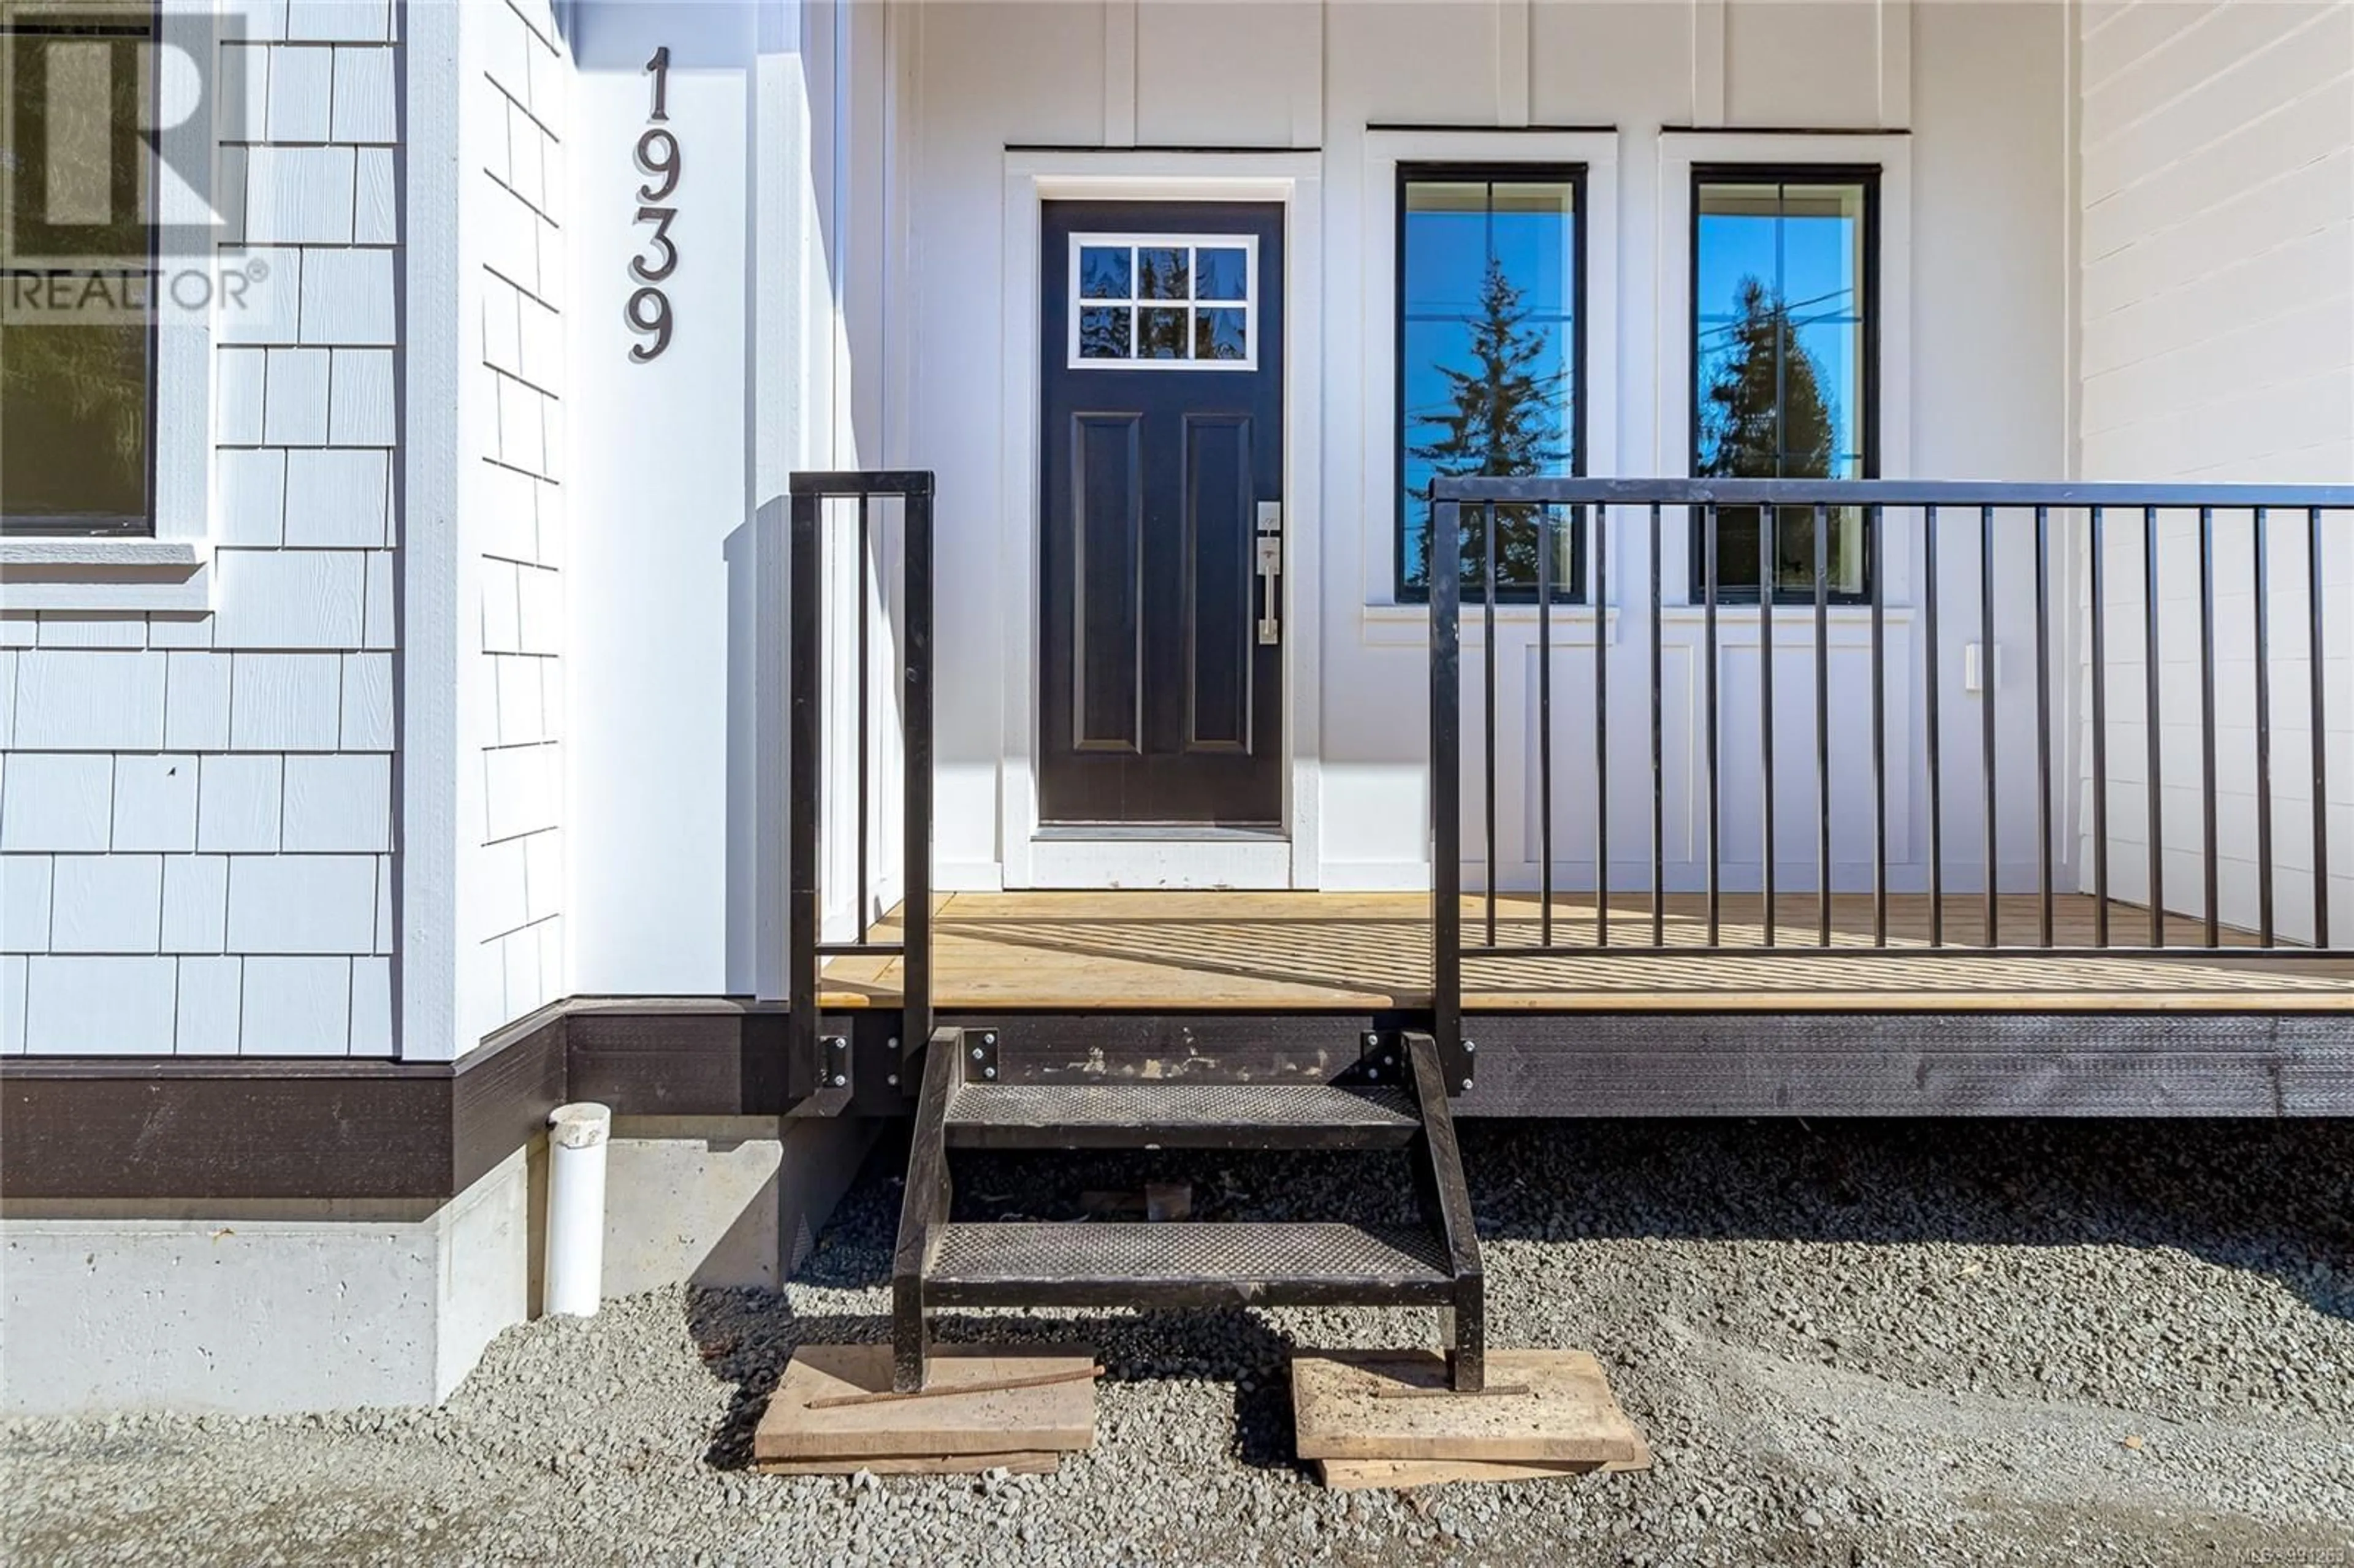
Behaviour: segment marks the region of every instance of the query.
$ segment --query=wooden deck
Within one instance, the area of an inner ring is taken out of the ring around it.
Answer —
[[[2252,936],[2226,931],[2224,949],[2161,958],[2057,958],[2026,950],[1985,955],[1929,952],[1929,899],[1893,897],[1890,941],[1920,953],[1856,953],[1872,943],[1872,901],[1864,895],[1833,899],[1833,950],[1817,948],[1817,903],[1810,894],[1778,901],[1778,951],[1647,954],[1597,949],[1592,895],[1555,897],[1553,943],[1579,950],[1535,959],[1467,959],[1465,1010],[1484,1012],[2294,1013],[2354,1013],[2354,961],[2250,952]],[[939,1010],[1374,1011],[1429,1004],[1428,898],[1426,895],[1227,892],[965,892],[941,896],[937,906],[935,1001]],[[896,1006],[900,970],[897,959],[839,958],[826,965],[823,1007]],[[1613,895],[1609,936],[1617,948],[1651,946],[1649,897]],[[1499,898],[1498,945],[1534,945],[1539,934],[1536,898]],[[1760,900],[1754,894],[1723,899],[1722,944],[1762,944]],[[2058,901],[2055,938],[2062,947],[2093,947],[2094,901],[2079,895]],[[1698,896],[1670,896],[1665,947],[1702,945],[1706,908]],[[1982,940],[1983,900],[1946,899],[1946,937],[1949,946]],[[2038,901],[2002,899],[1998,933],[2014,944],[2036,938]],[[2112,944],[2147,944],[2147,912],[2113,905]],[[1466,944],[1487,942],[1484,901],[1464,900]],[[2173,918],[2168,940],[2192,946],[2204,940],[2198,920]],[[888,917],[875,928],[875,939],[896,939],[897,921]]]

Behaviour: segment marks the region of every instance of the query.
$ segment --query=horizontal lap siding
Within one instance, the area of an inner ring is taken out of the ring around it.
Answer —
[[[2354,472],[2354,11],[2339,5],[2085,6],[2080,66],[2082,471],[2085,479],[2341,482]],[[2205,803],[2200,750],[2197,520],[2170,513],[2159,524],[2160,822],[2168,906],[2200,909]],[[2305,517],[2278,515],[2270,546],[2275,896],[2283,933],[2300,938],[2312,931],[2314,861]],[[2253,925],[2257,903],[2253,547],[2248,516],[2220,517],[2216,550],[2219,871],[2224,919]],[[2142,519],[2113,516],[2105,549],[2112,887],[2121,897],[2146,898],[2149,819]],[[2354,826],[2354,519],[2334,517],[2320,578],[2333,609],[2320,656],[2331,693],[2320,740],[2333,774],[2327,809],[2335,865],[2349,867]],[[2333,938],[2354,935],[2354,874],[2333,878]]]
[[[394,1051],[390,995],[395,620],[394,160],[397,45],[389,0],[299,0],[246,7],[228,27],[223,79],[243,102],[221,151],[227,260],[268,269],[260,308],[217,318],[212,519],[216,600],[202,616],[19,616],[0,623],[0,1054],[387,1055]],[[159,419],[196,417],[166,405]]]

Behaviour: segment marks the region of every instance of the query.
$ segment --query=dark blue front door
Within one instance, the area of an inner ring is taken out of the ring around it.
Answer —
[[[1275,826],[1282,818],[1281,559],[1283,207],[1278,204],[1046,202],[1042,249],[1042,819],[1048,823]]]

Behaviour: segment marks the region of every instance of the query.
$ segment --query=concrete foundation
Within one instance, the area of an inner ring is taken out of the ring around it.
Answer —
[[[0,1412],[27,1416],[153,1409],[254,1414],[439,1403],[461,1383],[493,1338],[536,1310],[545,1201],[545,1148],[521,1149],[453,1200],[439,1205],[331,1199],[207,1203],[67,1200],[11,1203],[0,1233]],[[872,1144],[876,1123],[767,1118],[636,1119],[618,1126],[610,1173],[605,1290],[609,1298],[682,1283],[774,1287],[800,1264]]]
[[[843,1119],[780,1121],[774,1118],[618,1118],[610,1152],[603,1290],[610,1298],[677,1283],[775,1289],[807,1257],[819,1231],[854,1179],[880,1124]]]
[[[13,1205],[0,1230],[5,1266],[0,1284],[0,1393],[10,1414],[62,1414],[104,1410],[169,1409],[249,1414],[436,1403],[457,1385],[497,1331],[525,1318],[530,1301],[535,1150],[520,1150],[454,1199],[435,1208],[412,1203],[326,1200],[138,1205],[69,1200]]]

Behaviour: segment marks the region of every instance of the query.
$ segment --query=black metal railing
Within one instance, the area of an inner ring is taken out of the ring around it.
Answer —
[[[933,751],[933,474],[912,471],[795,472],[790,478],[789,651],[790,690],[788,949],[790,1061],[796,1083],[824,1086],[841,1075],[825,1052],[820,1011],[821,974],[825,959],[841,955],[900,958],[903,1038],[910,1046],[929,1037],[931,1017]],[[847,648],[834,651],[853,662],[855,765],[852,795],[855,927],[847,940],[824,940],[822,823],[825,800],[828,543],[847,543],[854,551],[854,630]],[[875,503],[897,501],[900,567],[895,636],[902,807],[900,933],[896,942],[873,938],[875,880],[870,850],[875,837],[875,604],[892,605],[878,561],[881,524]],[[848,527],[829,514],[835,500],[855,503]]]
[[[2331,956],[2327,684],[2350,678],[2324,654],[2329,537],[2354,509],[2354,487],[1462,478],[1437,483],[1430,559],[1435,978],[1442,1045],[1459,1038],[1463,959],[1604,949],[1611,953],[2010,951],[2154,956],[2243,945],[2283,954]],[[1592,641],[1588,790],[1591,850],[1564,863],[1556,852],[1556,652],[1564,622]],[[1755,856],[1728,857],[1723,632],[1731,624],[1756,641]],[[2274,774],[2274,701],[2303,716],[2311,906],[2282,931]],[[1791,769],[1775,754],[1777,735],[1812,739],[1811,928],[1786,929],[1785,829],[1776,808]],[[2247,686],[2247,786],[2252,848],[2222,853],[2218,662]],[[1670,618],[1697,645],[1680,650],[1680,675],[1697,665],[1697,696],[1674,715],[1687,724],[1680,821],[1695,821],[1705,853],[1671,864],[1663,631]],[[1479,684],[1482,901],[1471,940],[1463,936],[1464,687]],[[1527,888],[1500,886],[1499,738],[1533,772],[1534,810],[1522,812]],[[2120,615],[2141,666],[2139,779],[2113,777],[2112,730],[2137,721],[2112,711]],[[1498,512],[1523,529],[1540,520],[1535,603],[1499,607]],[[1613,794],[1649,777],[1649,874],[1618,874],[1611,851]],[[1632,698],[1634,676],[1613,661],[1617,630],[1638,621],[1649,701],[1647,744],[1615,743],[1611,702]],[[2168,767],[2188,785],[2168,734],[2197,726],[2197,847],[2168,833]],[[1835,857],[1834,827],[1853,841],[1861,826],[1834,819],[1834,783],[1868,768],[1872,799],[1870,869]],[[2145,862],[2124,890],[2113,874],[2113,786],[2140,784]],[[1499,728],[1499,632],[1534,652],[1520,724]],[[1834,628],[1868,664],[1868,713],[1833,712]],[[1728,518],[1755,530],[1757,559],[1776,590],[1721,580]],[[1811,726],[1792,725],[1775,694],[1775,663],[1811,652]],[[2197,697],[2169,683],[2164,627],[2194,620]],[[1977,842],[1950,842],[1950,778],[1975,768]],[[2032,692],[2024,740],[2015,722],[2031,695],[1999,679],[2001,649],[2031,642]],[[1974,764],[1955,753],[1956,684],[1979,694]],[[1892,936],[1891,889],[1926,894],[1926,930]],[[1925,817],[1925,845],[1892,854],[1891,803]],[[2033,822],[2032,864],[2005,865],[2005,823]],[[2228,857],[2253,871],[2253,900],[2228,899],[2220,880]],[[1555,910],[1556,884],[1575,876],[1595,896],[1572,917]],[[1974,636],[1977,681],[1956,683],[1951,641]],[[1461,665],[1465,599],[1483,638],[1479,668]],[[2060,929],[2062,898],[2090,897],[2090,931]],[[2168,886],[2168,859],[2195,854],[2199,891]],[[1755,929],[1727,926],[1728,896],[1754,894]],[[2218,593],[2246,598],[2228,639],[2220,648]],[[1892,735],[1892,700],[1918,698],[1918,727]],[[1888,656],[1893,619],[1918,626],[1900,667]],[[1850,543],[1850,580],[1833,588],[1833,528]],[[1552,562],[1583,557],[1588,581],[1551,583]],[[2305,646],[2274,646],[2285,611],[2296,620]],[[1685,582],[1667,592],[1662,562],[1684,555]],[[2237,581],[2220,581],[2218,542],[2231,545]],[[2054,604],[2055,578],[2078,590],[2073,614]],[[1585,530],[1582,552],[1560,552],[1560,529]],[[1534,895],[1500,924],[1500,895]],[[1631,574],[1617,563],[1627,545],[1649,546]],[[1834,901],[1869,891],[1869,919]],[[1906,602],[1889,597],[1900,561]]]

